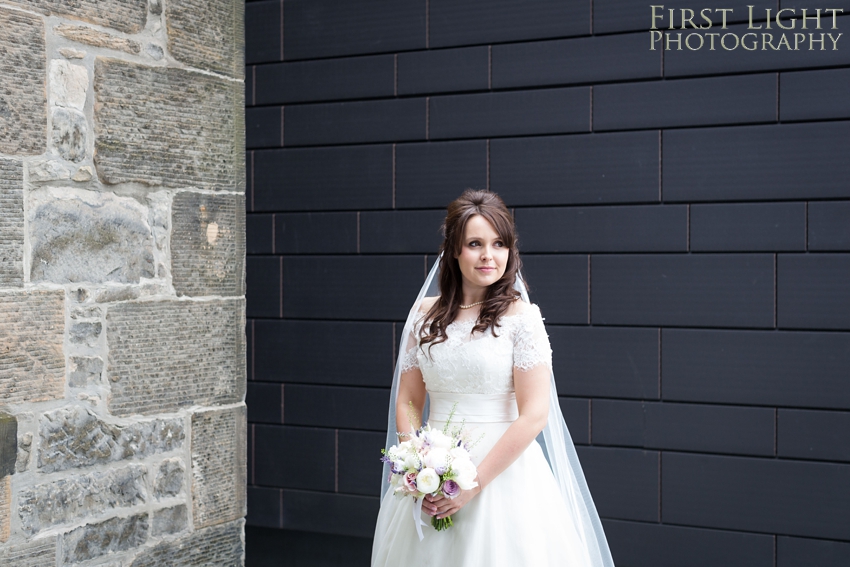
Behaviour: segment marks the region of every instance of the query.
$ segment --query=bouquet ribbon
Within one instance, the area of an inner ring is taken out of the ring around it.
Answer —
[[[425,538],[422,530],[422,526],[427,526],[427,524],[422,521],[421,516],[421,511],[423,504],[424,500],[424,496],[418,499],[417,500],[412,508],[414,521],[419,539],[421,541]]]

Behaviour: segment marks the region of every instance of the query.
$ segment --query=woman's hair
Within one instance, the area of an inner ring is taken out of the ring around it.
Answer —
[[[522,295],[514,288],[515,277],[521,266],[518,248],[518,240],[513,217],[501,198],[495,193],[485,190],[468,190],[448,205],[446,218],[441,228],[444,238],[440,248],[441,253],[439,281],[440,295],[429,310],[424,319],[431,324],[422,326],[420,344],[437,344],[447,340],[446,328],[456,318],[463,300],[462,289],[462,276],[458,261],[455,256],[461,254],[466,224],[473,215],[480,215],[492,225],[509,252],[506,268],[502,277],[488,287],[477,321],[471,332],[483,331],[492,326],[492,333],[496,337],[495,327],[499,326],[498,321],[513,301]]]

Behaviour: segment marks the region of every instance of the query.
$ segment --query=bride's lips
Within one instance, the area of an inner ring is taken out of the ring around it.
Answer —
[[[475,269],[488,273],[492,271],[495,271],[496,268],[494,267],[479,267]]]

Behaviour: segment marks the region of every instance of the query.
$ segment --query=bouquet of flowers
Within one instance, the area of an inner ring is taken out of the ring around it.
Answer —
[[[394,494],[399,497],[413,496],[415,504],[414,509],[414,518],[420,539],[422,539],[420,513],[423,499],[427,494],[436,495],[440,494],[447,498],[455,498],[463,490],[471,489],[477,486],[476,478],[477,470],[470,457],[470,452],[478,440],[471,442],[468,433],[462,425],[450,431],[450,424],[454,411],[454,407],[443,430],[433,429],[427,424],[412,433],[398,435],[409,438],[387,450],[382,449],[382,461],[388,463],[391,471],[389,480]],[[440,519],[433,516],[430,524],[438,531],[451,527],[453,523],[451,516]]]

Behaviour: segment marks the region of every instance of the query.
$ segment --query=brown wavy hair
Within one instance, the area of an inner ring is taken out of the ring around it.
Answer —
[[[484,331],[489,327],[495,337],[499,319],[507,310],[510,304],[522,295],[514,287],[515,278],[522,265],[518,249],[518,240],[513,216],[501,198],[495,192],[469,189],[447,206],[447,214],[441,228],[444,238],[440,248],[441,252],[439,282],[440,295],[424,317],[430,324],[423,325],[420,331],[420,345],[430,343],[429,347],[447,340],[446,328],[457,318],[462,302],[462,276],[458,261],[455,257],[461,253],[466,224],[471,217],[478,214],[489,221],[509,251],[506,268],[502,277],[488,287],[476,323],[471,332]]]

